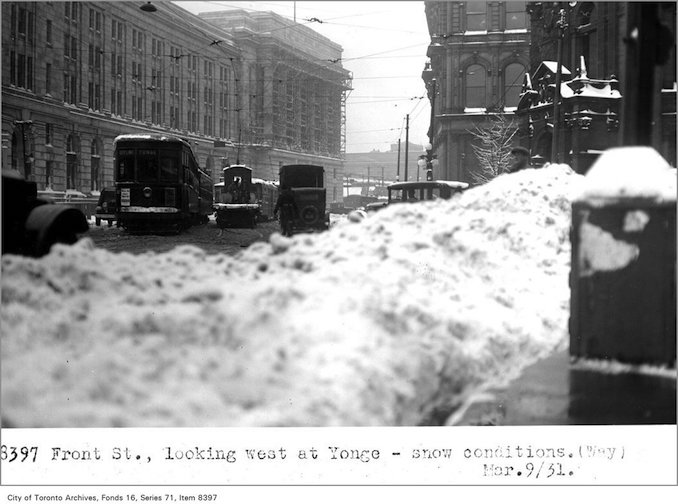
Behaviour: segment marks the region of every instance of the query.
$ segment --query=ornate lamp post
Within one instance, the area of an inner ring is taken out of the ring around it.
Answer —
[[[433,155],[433,148],[435,132],[435,105],[437,90],[437,81],[433,76],[433,71],[431,67],[431,63],[427,62],[424,70],[422,73],[422,77],[425,82],[431,106],[430,120],[429,133],[428,131],[429,142],[426,146],[425,166],[426,172],[426,180],[433,180],[433,167],[432,163]],[[430,48],[443,47],[436,43],[431,45]]]

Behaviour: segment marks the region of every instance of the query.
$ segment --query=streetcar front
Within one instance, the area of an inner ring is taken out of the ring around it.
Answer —
[[[186,184],[182,160],[185,155],[183,142],[128,135],[119,137],[115,141],[115,166],[117,211],[120,225],[126,229],[151,231],[180,230],[190,214],[190,206],[197,206],[198,194],[191,198],[190,183]]]

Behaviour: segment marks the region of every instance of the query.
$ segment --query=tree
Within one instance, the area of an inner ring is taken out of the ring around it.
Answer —
[[[507,120],[504,115],[498,114],[490,116],[489,125],[482,127],[475,125],[475,130],[468,130],[476,139],[480,141],[480,145],[471,145],[481,168],[476,172],[471,173],[473,180],[478,183],[485,183],[508,170],[510,166],[510,154],[513,138],[518,130],[513,119]]]

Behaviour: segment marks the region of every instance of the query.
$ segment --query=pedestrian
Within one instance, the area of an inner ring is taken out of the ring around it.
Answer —
[[[294,219],[296,219],[298,215],[298,207],[294,197],[293,191],[289,188],[282,188],[279,193],[274,209],[274,217],[277,217],[278,212],[280,212],[280,221],[282,234],[285,236],[291,236]]]
[[[530,154],[528,149],[524,147],[520,146],[516,146],[511,149],[511,154],[513,158],[513,161],[508,171],[510,173],[514,173],[523,169],[529,167]]]

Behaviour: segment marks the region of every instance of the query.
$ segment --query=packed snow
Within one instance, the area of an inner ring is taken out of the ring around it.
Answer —
[[[609,199],[622,198],[633,198],[644,199],[658,203],[676,203],[678,177],[675,170],[654,148],[643,146],[635,147],[623,147],[607,149],[597,160],[588,172],[580,193],[575,196],[576,201],[585,201],[591,204],[609,205]]]
[[[435,411],[453,412],[478,390],[514,379],[528,364],[568,347],[568,337],[571,203],[584,178],[562,164],[501,176],[450,200],[393,205],[354,222],[344,218],[322,234],[287,237],[276,234],[234,256],[210,255],[195,246],[180,246],[170,252],[135,255],[97,249],[87,237],[71,247],[57,245],[42,259],[5,255],[2,259],[2,424],[26,427],[291,426],[381,426],[426,424]]]

